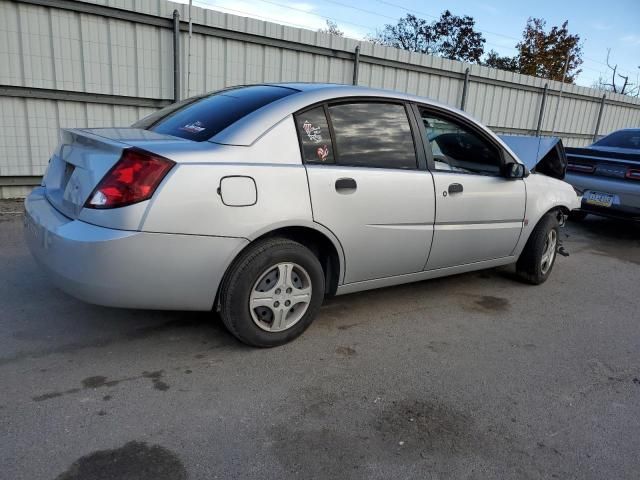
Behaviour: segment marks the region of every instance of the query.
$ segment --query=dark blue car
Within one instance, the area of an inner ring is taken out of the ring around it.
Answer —
[[[640,128],[614,131],[586,148],[566,148],[568,162],[565,180],[576,188],[582,195],[581,209],[571,215],[579,218],[591,214],[637,220],[640,221]]]

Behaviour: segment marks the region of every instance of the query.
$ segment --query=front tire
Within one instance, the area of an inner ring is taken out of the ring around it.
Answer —
[[[533,285],[538,285],[544,283],[550,274],[556,259],[559,237],[559,224],[557,216],[553,211],[545,215],[539,222],[534,229],[527,243],[516,264],[516,271],[521,279],[526,282]]]
[[[242,342],[255,347],[273,347],[289,342],[302,334],[314,319],[323,301],[325,286],[323,269],[318,259],[308,248],[297,242],[284,238],[276,237],[258,241],[245,249],[234,262],[224,280],[220,294],[220,314],[223,322],[229,331]]]

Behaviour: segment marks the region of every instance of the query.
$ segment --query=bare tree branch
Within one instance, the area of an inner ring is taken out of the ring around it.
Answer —
[[[594,82],[593,87],[603,90],[607,90],[613,92],[637,97],[640,96],[640,84],[629,82],[629,75],[623,75],[618,72],[618,64],[612,65],[610,59],[611,49],[607,48],[606,65],[611,71],[611,83],[606,83],[601,76],[596,83]],[[618,77],[624,81],[621,87],[616,81]]]

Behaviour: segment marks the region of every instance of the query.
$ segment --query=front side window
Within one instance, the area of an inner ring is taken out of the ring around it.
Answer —
[[[309,163],[334,164],[335,162],[330,133],[323,106],[319,106],[298,114],[295,117],[296,124],[302,148],[304,162]]]
[[[142,128],[156,132],[195,141],[205,141],[211,138],[240,119],[266,105],[298,91],[294,89],[285,87],[260,85],[246,87],[234,88],[219,91],[212,94],[186,100],[169,106],[133,124],[134,128]]]
[[[493,145],[467,127],[435,114],[424,109],[420,109],[421,117],[425,131],[426,140],[431,149],[434,160],[436,170],[487,175],[501,175],[502,160],[498,148]]]
[[[376,102],[358,102],[356,103],[332,105],[328,107],[335,137],[335,147],[337,154],[337,163],[343,165],[382,168],[417,169],[417,164],[414,143],[406,111],[404,105]]]

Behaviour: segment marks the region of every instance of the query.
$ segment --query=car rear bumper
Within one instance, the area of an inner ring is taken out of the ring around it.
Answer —
[[[41,187],[36,189],[25,199],[25,237],[31,253],[57,286],[69,294],[88,302],[107,306],[172,310],[211,310],[218,286],[227,267],[236,254],[248,243],[247,239],[140,232],[109,229],[70,219],[60,213],[49,203]]]
[[[580,174],[576,173],[566,173],[565,181],[569,183],[582,192],[583,198],[580,209],[583,211],[600,215],[629,218],[640,219],[640,182],[633,182],[619,179]],[[592,205],[586,202],[586,194],[592,191],[596,192],[610,194],[614,196],[613,204],[609,207],[604,207]]]

